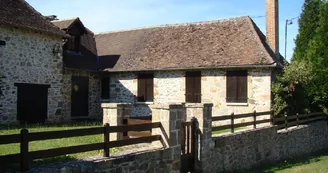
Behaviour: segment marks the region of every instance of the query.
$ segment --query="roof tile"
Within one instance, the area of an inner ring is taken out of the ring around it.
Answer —
[[[50,22],[43,18],[44,17],[26,2],[23,0],[1,0],[0,3],[0,25],[8,25],[26,29],[30,29],[44,33],[60,36],[64,37],[66,36],[64,32]]]
[[[96,34],[95,37],[99,56],[115,55],[119,55],[120,57],[114,67],[105,69],[107,71],[124,71],[149,70],[187,68],[205,68],[237,66],[262,65],[270,65],[275,63],[274,55],[259,34],[263,35],[252,20],[248,17],[241,17],[229,19],[194,23],[159,26],[130,30],[102,33]]]

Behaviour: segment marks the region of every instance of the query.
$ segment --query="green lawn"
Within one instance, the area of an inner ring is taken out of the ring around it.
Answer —
[[[33,151],[40,150],[70,146],[95,143],[102,142],[103,140],[103,135],[102,134],[98,135],[94,135],[88,136],[67,138],[39,141],[29,142],[29,151]],[[77,123],[65,125],[17,125],[10,126],[6,125],[0,125],[0,135],[14,134],[18,134],[22,128],[27,128],[31,132],[53,131],[60,130],[76,129],[83,128],[100,127],[102,126],[101,122],[82,123]],[[81,153],[67,155],[54,158],[44,159],[37,160],[32,163],[46,163],[56,161],[70,160],[73,159],[96,155],[102,155],[103,151],[99,150],[97,151],[93,151]],[[20,148],[19,147],[19,143],[15,143],[17,144],[12,144],[0,145],[0,156],[3,155],[19,153]],[[113,152],[118,151],[117,147],[110,150]]]
[[[286,160],[275,164],[262,166],[262,167],[253,168],[249,170],[245,170],[237,172],[235,173],[328,173],[328,150],[324,150],[326,151],[321,151],[313,154],[295,158],[293,159]]]
[[[231,133],[231,129],[224,129],[226,130],[212,131],[212,135],[222,134],[226,134]],[[234,132],[243,131],[241,130],[246,130],[246,128],[244,127],[238,127],[240,128],[236,128],[235,127]]]

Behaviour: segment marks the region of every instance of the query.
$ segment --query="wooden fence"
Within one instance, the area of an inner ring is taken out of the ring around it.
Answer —
[[[212,127],[212,131],[218,131],[223,130],[230,129],[233,134],[235,130],[235,128],[247,127],[252,125],[254,129],[255,128],[257,127],[257,124],[268,123],[273,122],[273,115],[272,111],[262,112],[258,112],[254,111],[253,113],[240,114],[236,114],[236,116],[233,112],[231,115],[217,116],[219,117],[212,117],[212,121],[223,121],[230,120],[230,124],[220,126],[216,126]],[[238,123],[234,123],[236,119],[240,119],[241,118],[252,118],[252,121],[248,122]],[[268,119],[261,120],[257,120],[257,117],[264,115],[270,115],[270,118]]]
[[[325,119],[326,116],[327,115],[322,112],[319,112],[315,113],[297,114],[296,115],[279,117],[275,117],[274,120],[274,124],[278,126],[278,129],[283,129],[283,128],[287,129],[289,127],[294,126],[298,126],[305,123],[314,121],[321,120]]]
[[[133,125],[111,126],[107,124],[103,127],[88,128],[57,131],[41,132],[29,133],[27,129],[22,129],[20,134],[6,135],[0,136],[0,145],[3,144],[20,143],[20,153],[0,156],[0,164],[20,162],[20,167],[22,172],[27,171],[29,166],[29,162],[35,159],[39,159],[43,158],[54,157],[69,154],[98,150],[103,150],[104,157],[109,157],[110,153],[110,148],[118,147],[128,145],[149,142],[161,140],[161,135],[154,135],[136,138],[118,140],[116,141],[110,141],[110,133],[118,132],[139,131],[150,130],[153,128],[157,128],[161,127],[161,123],[160,122],[156,123],[150,123]],[[103,134],[104,142],[74,146],[64,147],[52,149],[43,150],[35,151],[29,151],[29,142],[34,141],[40,141],[44,140],[65,138],[74,137],[86,136],[91,135],[97,135],[99,134]]]
[[[302,124],[314,121],[321,120],[325,119],[326,115],[322,112],[314,113],[291,115],[293,116],[274,117],[272,111],[262,112],[258,112],[254,111],[253,113],[239,114],[235,115],[233,112],[231,115],[227,115],[215,117],[212,117],[212,121],[223,121],[230,120],[230,124],[218,126],[214,126],[212,127],[212,131],[217,131],[229,129],[230,129],[232,134],[233,132],[234,134],[235,128],[240,128],[244,127],[253,126],[253,128],[257,128],[257,124],[267,123],[271,122],[271,125],[277,125],[278,129],[288,128],[289,127]],[[249,117],[253,118],[252,121],[241,123],[234,123],[236,119],[245,118],[251,118]],[[257,120],[258,115],[259,116],[263,116],[264,115],[270,115],[270,118],[261,120]]]
[[[150,123],[152,122],[152,116],[143,116],[141,117],[131,117],[123,119],[123,124],[126,125],[132,125]],[[131,138],[138,137],[151,136],[151,128],[150,130],[144,131],[131,131],[123,133],[123,138]]]

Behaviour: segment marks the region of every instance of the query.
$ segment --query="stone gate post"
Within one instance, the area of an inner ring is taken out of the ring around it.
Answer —
[[[161,122],[162,126],[161,128],[153,129],[152,131],[152,135],[159,134],[163,137],[161,142],[157,141],[151,144],[157,147],[161,146],[165,148],[167,154],[165,159],[172,160],[172,163],[167,163],[171,165],[173,170],[180,171],[180,167],[181,145],[181,125],[182,119],[184,112],[184,108],[182,104],[172,104],[168,105],[151,105],[152,113],[152,122]]]
[[[131,111],[131,105],[127,103],[102,103],[101,106],[103,110],[103,124],[109,123],[108,124],[111,126],[123,125],[123,119],[126,118],[130,117]],[[110,133],[110,139],[111,141],[114,140],[122,139],[123,135],[123,133]]]
[[[197,122],[198,134],[198,142],[196,146],[197,156],[195,159],[195,172],[206,172],[206,165],[208,164],[212,164],[212,163],[208,156],[212,153],[211,152],[210,150],[214,147],[214,143],[212,140],[212,110],[213,104],[211,103],[187,103],[186,105],[185,103],[186,113],[186,117],[187,121],[189,121],[193,118],[195,118]]]

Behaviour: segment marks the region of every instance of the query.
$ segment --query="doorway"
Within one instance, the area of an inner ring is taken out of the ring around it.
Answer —
[[[88,116],[88,103],[89,79],[88,77],[80,76],[72,76],[71,96],[71,116],[74,117],[84,117]]]
[[[44,123],[47,118],[48,104],[48,89],[51,85],[33,84],[19,83],[15,83],[15,87],[16,85],[18,87],[17,92],[17,120],[22,124],[28,123],[31,124],[40,123]]]

